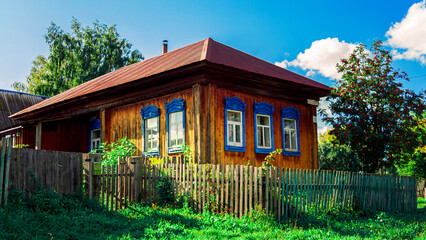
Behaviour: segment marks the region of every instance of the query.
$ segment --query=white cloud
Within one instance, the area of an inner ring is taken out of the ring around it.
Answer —
[[[420,62],[424,65],[426,65],[426,9],[425,1],[423,1],[412,5],[408,11],[407,14],[401,21],[394,24],[390,28],[386,34],[387,39],[386,44],[393,48],[406,50],[402,52],[393,49],[392,54],[394,55],[394,59],[416,60]]]
[[[348,58],[355,48],[357,44],[348,43],[341,41],[337,38],[328,38],[314,41],[309,49],[305,49],[304,53],[299,53],[296,59],[292,61],[284,60],[285,61],[274,63],[281,67],[286,68],[290,66],[300,67],[304,70],[309,70],[306,76],[312,76],[318,73],[326,77],[337,79],[342,76],[337,72],[336,64],[343,58]]]

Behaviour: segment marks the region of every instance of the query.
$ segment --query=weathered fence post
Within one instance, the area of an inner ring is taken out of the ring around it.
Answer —
[[[135,201],[138,202],[142,199],[141,185],[142,179],[142,162],[143,158],[141,157],[132,157],[130,162],[133,164],[134,164],[134,184],[135,190],[134,188],[135,196]]]
[[[91,200],[94,196],[99,197],[99,173],[95,174],[95,163],[100,165],[100,161],[101,157],[100,154],[88,153],[87,154],[83,154],[84,164],[84,175],[85,183],[87,186],[86,191],[87,189],[87,195]]]

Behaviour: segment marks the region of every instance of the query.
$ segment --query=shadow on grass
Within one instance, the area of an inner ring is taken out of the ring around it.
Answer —
[[[115,212],[109,211],[94,201],[78,196],[59,197],[56,193],[43,190],[26,199],[20,192],[11,192],[8,207],[0,209],[0,239],[32,239],[36,238],[43,239],[110,239],[123,238],[127,239],[140,238],[155,238],[160,236],[171,237],[184,234],[185,228],[199,228],[199,220],[187,216],[167,211],[156,210],[146,206],[138,205],[123,211]]]
[[[414,213],[390,213],[367,211],[340,211],[337,209],[326,211],[321,214],[316,216],[305,214],[296,221],[298,222],[292,222],[289,226],[307,229],[317,229],[325,231],[331,230],[341,236],[368,237],[383,239],[403,239],[407,238],[410,239],[414,236],[420,236],[425,232],[426,226],[426,208],[423,208]]]

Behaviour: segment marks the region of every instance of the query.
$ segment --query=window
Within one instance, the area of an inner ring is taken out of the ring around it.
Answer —
[[[260,148],[271,148],[271,135],[270,120],[270,116],[257,114],[256,116],[257,134],[257,147]]]
[[[185,104],[183,99],[175,99],[170,102],[165,104],[166,114],[167,112],[166,119],[166,126],[167,135],[168,153],[182,152],[183,150],[181,146],[185,144]]]
[[[160,109],[153,105],[148,105],[141,109],[143,137],[143,155],[157,156],[159,153],[159,119]]]
[[[297,151],[297,139],[296,124],[296,120],[292,119],[288,119],[284,118],[284,139],[286,140],[284,146],[285,150],[288,151],[293,151],[293,152]]]
[[[287,107],[282,110],[283,139],[283,149],[284,147],[283,153],[284,155],[295,156],[300,156],[299,125],[299,116],[300,114],[298,109],[291,107]]]
[[[89,126],[89,151],[96,150],[101,143],[101,123],[99,119],[94,118],[90,121]]]
[[[240,147],[243,145],[242,142],[242,113],[243,112],[239,111],[228,110],[227,113],[227,133],[228,145],[231,146],[236,146]]]
[[[144,132],[144,152],[148,153],[149,154],[153,154],[158,153],[158,144],[159,136],[158,125],[159,117],[152,117],[154,118],[149,118],[144,120],[145,131]]]
[[[274,147],[273,130],[273,122],[272,118],[273,110],[273,105],[265,102],[255,102],[254,109],[254,116],[255,120],[254,124],[255,128],[255,153],[263,153],[268,154],[273,151]]]
[[[183,110],[179,112],[169,113],[169,148],[177,148],[182,144],[184,144],[183,120]]]
[[[226,151],[230,151],[245,152],[245,108],[246,106],[240,98],[236,97],[231,97],[229,98],[225,98],[224,102],[225,116],[224,127],[225,137],[224,135],[225,149]]]
[[[97,149],[99,146],[101,142],[101,133],[100,129],[96,129],[91,131],[91,150],[93,149]]]

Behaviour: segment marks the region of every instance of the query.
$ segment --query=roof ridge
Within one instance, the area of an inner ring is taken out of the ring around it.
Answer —
[[[207,58],[208,51],[209,45],[209,40],[212,38],[208,38],[204,40],[202,41],[204,41],[203,46],[200,57],[200,61],[206,60]]]

